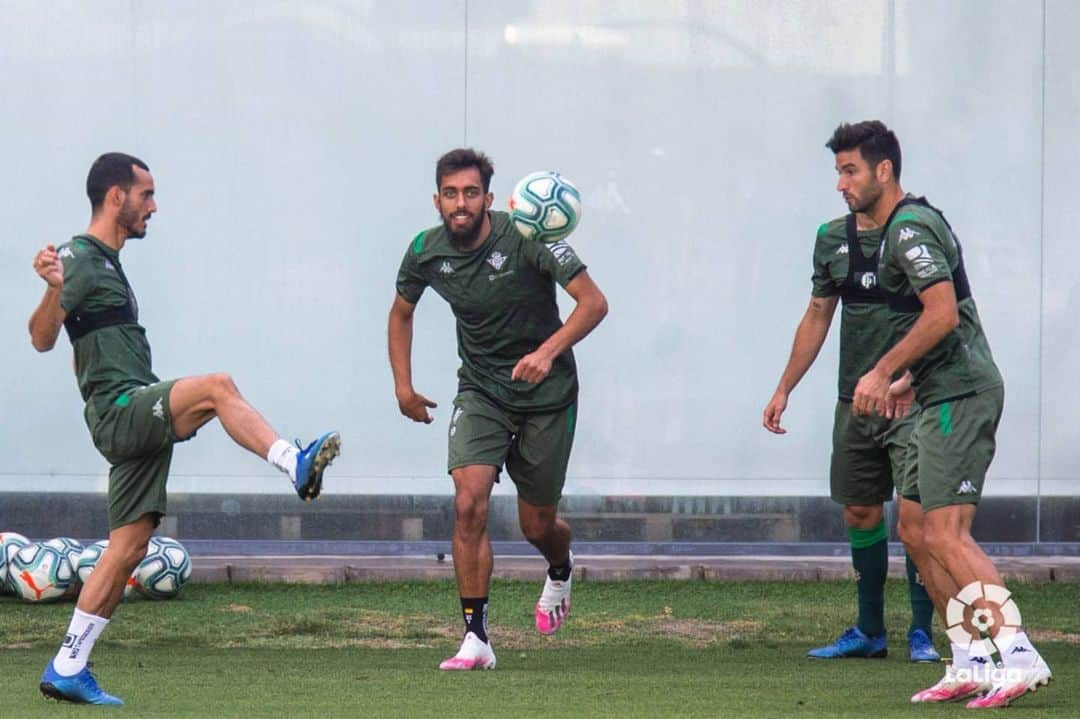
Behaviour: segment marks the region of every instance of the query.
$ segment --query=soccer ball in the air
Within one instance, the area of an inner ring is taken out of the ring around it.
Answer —
[[[137,582],[136,589],[150,598],[163,599],[175,597],[191,575],[191,565],[190,556],[185,547],[175,539],[164,537],[152,537],[146,556],[135,570],[134,576]]]
[[[74,566],[79,580],[82,584],[86,583],[108,545],[108,540],[101,540],[85,547]],[[127,580],[124,590],[123,597],[128,598],[135,594],[136,582],[134,573]]]
[[[29,544],[31,542],[25,536],[15,532],[0,532],[0,594],[11,590],[8,585],[8,580],[7,557],[9,549],[13,553],[20,548]]]
[[[580,193],[574,184],[557,172],[551,171],[532,172],[520,180],[515,187],[509,199],[510,217],[518,231],[527,238],[534,239],[544,242],[555,242],[568,236],[577,226],[581,213]]]
[[[67,555],[63,549],[48,543],[32,543],[20,548],[14,552],[8,552],[8,581],[12,591],[23,599],[30,602],[43,602],[54,601],[73,595],[78,589],[78,578]]]

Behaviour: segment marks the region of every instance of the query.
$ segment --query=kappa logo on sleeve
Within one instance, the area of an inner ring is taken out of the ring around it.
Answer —
[[[70,248],[65,246],[59,250],[58,255],[59,259],[68,258],[75,258],[74,252]]]
[[[912,239],[916,237],[920,234],[917,230],[909,227],[905,227],[900,230],[899,237],[899,241],[904,242]]]
[[[924,245],[918,245],[907,250],[904,254],[905,258],[910,262],[915,274],[921,278],[926,278],[931,276],[937,272],[937,265],[928,248]]]

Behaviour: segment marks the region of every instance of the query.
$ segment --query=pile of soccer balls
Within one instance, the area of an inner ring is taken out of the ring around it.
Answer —
[[[61,537],[42,542],[31,542],[23,535],[13,532],[0,532],[0,593],[10,592],[29,602],[51,602],[74,598],[93,571],[108,544],[108,539],[85,546],[73,539]],[[163,599],[175,597],[191,575],[191,562],[189,553],[177,540],[165,537],[152,537],[147,553],[127,581],[124,596]]]

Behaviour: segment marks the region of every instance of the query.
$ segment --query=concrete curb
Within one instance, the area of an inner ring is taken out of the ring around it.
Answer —
[[[446,580],[455,577],[451,557],[326,555],[300,556],[221,556],[194,556],[192,582],[231,582],[350,583],[389,581]],[[746,556],[730,557],[604,556],[577,556],[575,578],[579,581],[673,580],[688,581],[814,581],[849,580],[854,577],[850,559],[845,557],[804,557]],[[1080,581],[1080,557],[995,557],[995,564],[1006,580],[1012,582],[1037,583]],[[541,557],[496,556],[493,576],[500,579],[533,580],[543,575],[547,565]],[[900,579],[907,576],[903,557],[891,557],[888,576]]]

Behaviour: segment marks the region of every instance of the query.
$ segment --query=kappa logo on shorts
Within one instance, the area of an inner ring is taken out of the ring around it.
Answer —
[[[956,495],[973,495],[978,493],[978,491],[974,485],[968,480],[963,480],[958,486],[956,490]]]
[[[845,255],[849,254],[849,249],[846,244],[838,247],[836,251],[835,250],[835,255]]]
[[[164,412],[162,399],[159,397],[155,403],[152,408],[152,412],[155,417],[161,420],[164,420]]]

